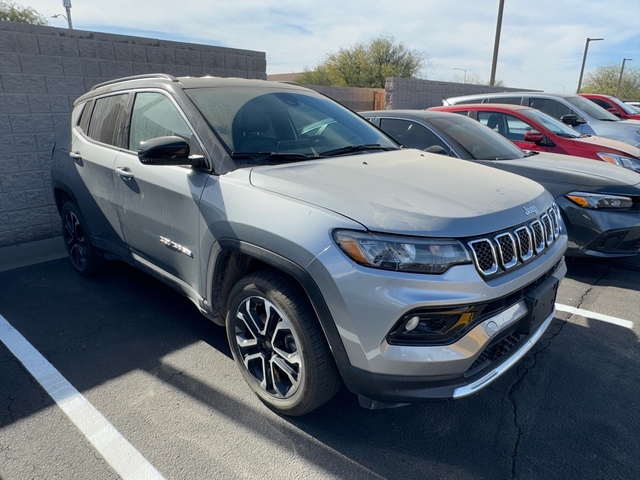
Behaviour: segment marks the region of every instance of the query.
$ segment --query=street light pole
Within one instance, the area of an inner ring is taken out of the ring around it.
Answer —
[[[453,70],[457,70],[462,71],[464,72],[464,76],[463,83],[466,84],[466,69],[458,68],[453,68]]]
[[[587,38],[586,40],[581,69],[577,88],[576,93],[579,93],[581,87],[583,76],[586,60],[589,44],[592,41],[596,41],[605,40],[602,38]]]
[[[634,59],[627,58],[623,58],[622,64],[621,68],[615,96],[618,97],[621,85],[625,64],[626,61],[631,61]]]
[[[66,18],[68,22],[68,26],[70,30],[73,30],[73,28],[71,16],[71,0],[63,0],[63,5],[65,8],[67,13]]]
[[[500,40],[501,28],[504,6],[504,0],[500,0],[496,30],[492,63],[491,73],[489,85],[494,87],[495,81],[497,62],[499,46]]]

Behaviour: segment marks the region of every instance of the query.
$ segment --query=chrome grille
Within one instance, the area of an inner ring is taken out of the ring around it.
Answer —
[[[500,265],[505,270],[513,267],[518,263],[518,259],[514,237],[511,233],[507,232],[495,236],[494,238],[497,244],[497,249]]]
[[[512,230],[498,232],[491,237],[474,239],[467,242],[471,250],[474,262],[478,270],[482,275],[487,276],[498,274],[530,261],[533,257],[545,251],[560,235],[561,224],[555,205],[538,218],[527,224],[518,226]]]
[[[549,215],[545,214],[541,216],[541,221],[544,227],[545,235],[545,244],[549,245],[553,243],[554,237],[554,231],[551,220],[550,221]]]
[[[520,261],[524,262],[530,259],[534,254],[533,250],[532,235],[530,229],[524,226],[515,230],[516,237],[518,240],[518,247],[519,251]]]

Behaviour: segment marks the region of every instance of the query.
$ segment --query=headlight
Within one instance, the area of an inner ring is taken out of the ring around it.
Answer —
[[[471,263],[471,259],[463,244],[455,240],[430,239],[417,237],[401,236],[344,230],[335,230],[333,234],[334,239],[343,252],[356,263],[369,267],[397,271],[419,273],[438,274],[445,273],[452,265]]]
[[[613,195],[578,192],[573,192],[566,195],[567,198],[578,205],[585,208],[600,209],[621,209],[630,208],[633,204],[633,200],[629,197]]]
[[[597,154],[600,158],[606,162],[610,163],[635,171],[640,172],[640,162],[636,159],[629,157],[624,156],[610,153],[605,153],[601,152]]]

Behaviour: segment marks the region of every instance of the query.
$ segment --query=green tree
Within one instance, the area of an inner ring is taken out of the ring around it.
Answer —
[[[380,36],[371,40],[366,44],[359,43],[349,49],[341,49],[336,53],[328,54],[323,63],[313,70],[307,70],[297,79],[298,83],[313,85],[325,85],[378,88],[384,88],[386,77],[418,78],[421,71],[429,68],[428,60],[426,56],[410,50],[403,44],[395,41],[393,37]]]
[[[0,21],[7,21],[39,25],[50,25],[44,16],[31,7],[27,7],[8,1],[2,1],[0,4]]]
[[[580,93],[597,93],[615,96],[620,78],[620,72],[621,66],[613,64],[599,67],[593,72],[586,74],[581,89]],[[620,84],[620,89],[617,96],[624,99],[636,99],[640,98],[640,68],[626,65]]]

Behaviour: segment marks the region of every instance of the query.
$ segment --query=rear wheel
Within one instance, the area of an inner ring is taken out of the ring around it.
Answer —
[[[68,201],[63,205],[61,213],[63,237],[68,256],[74,269],[81,275],[87,277],[92,276],[100,272],[107,261],[97,253],[95,248],[91,243],[84,221],[76,205],[72,201]]]
[[[292,416],[303,415],[322,405],[336,394],[341,384],[338,372],[314,312],[306,296],[296,285],[277,272],[263,271],[247,275],[235,285],[230,294],[226,325],[228,338],[234,358],[246,381],[263,403],[276,412]]]

